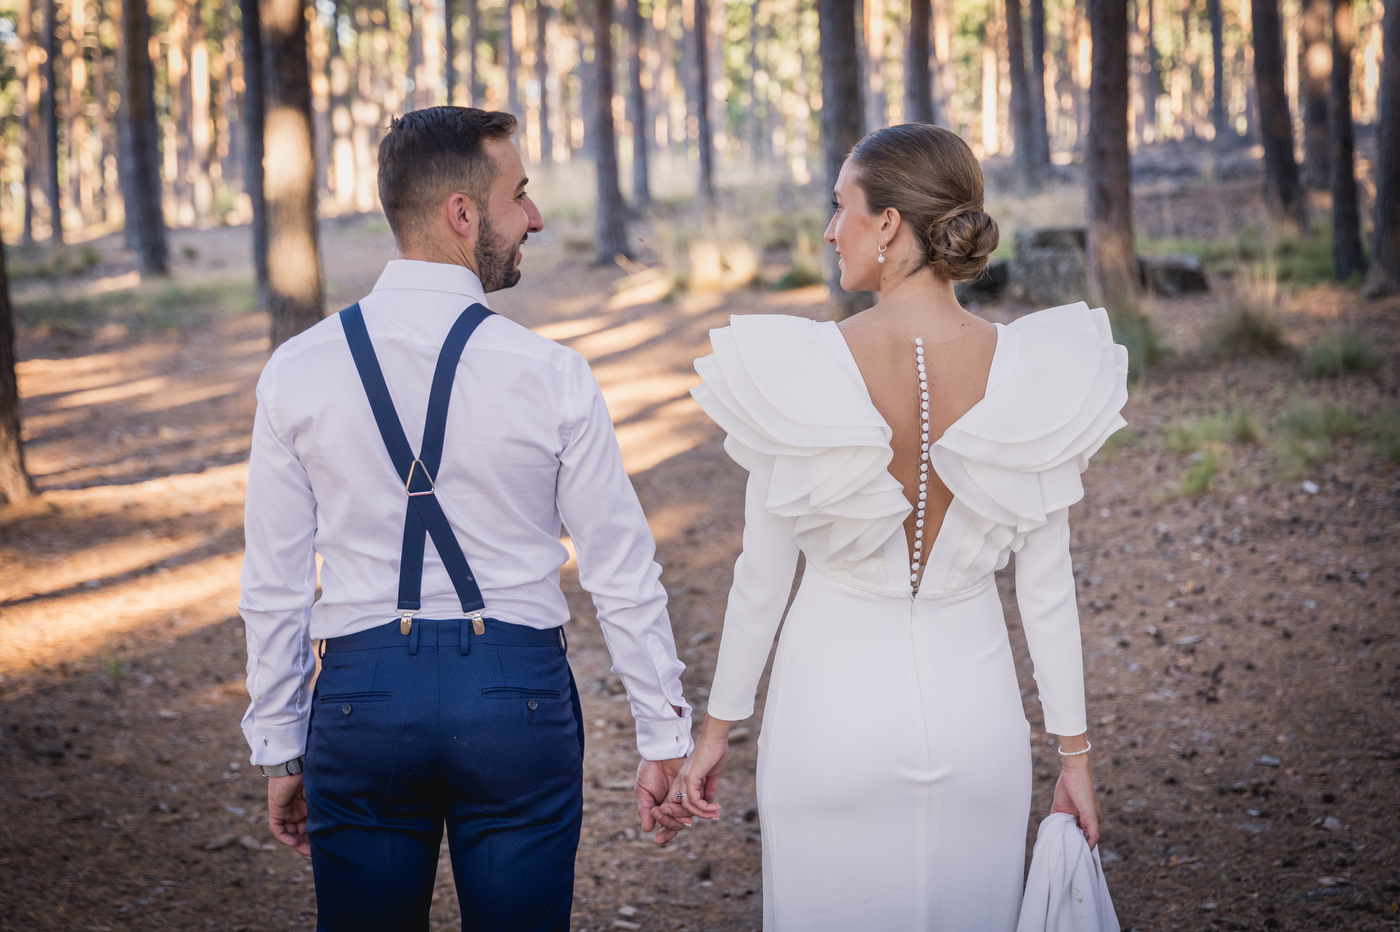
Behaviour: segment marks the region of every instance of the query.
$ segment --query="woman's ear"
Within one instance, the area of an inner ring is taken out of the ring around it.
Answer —
[[[902,224],[902,219],[897,209],[888,207],[883,213],[880,231],[882,242],[892,242],[897,235]]]

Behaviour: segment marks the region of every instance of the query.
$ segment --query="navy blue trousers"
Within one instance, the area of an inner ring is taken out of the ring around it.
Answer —
[[[445,825],[464,932],[542,932],[568,929],[582,810],[583,730],[577,695],[560,629],[544,631],[488,620],[484,635],[475,635],[468,621],[414,620],[410,635],[401,635],[398,622],[327,642],[313,700],[305,778],[319,929],[327,932],[425,930]]]

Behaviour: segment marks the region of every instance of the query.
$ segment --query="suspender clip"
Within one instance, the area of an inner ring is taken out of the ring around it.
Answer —
[[[414,613],[413,611],[400,611],[400,633],[405,636],[409,635],[412,629],[412,624]]]
[[[416,497],[435,494],[435,483],[421,459],[415,458],[411,464],[408,478],[405,483],[406,494],[410,497]],[[427,489],[415,488],[415,479],[419,478],[421,471],[421,479],[427,482]]]
[[[479,636],[484,635],[485,631],[484,620],[485,609],[481,609],[466,613],[466,617],[471,621],[473,632]]]

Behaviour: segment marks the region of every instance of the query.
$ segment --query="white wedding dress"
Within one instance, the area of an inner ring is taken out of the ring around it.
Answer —
[[[1086,731],[1079,629],[1066,510],[1084,495],[1080,478],[1089,458],[1124,421],[1119,413],[1126,400],[1126,351],[1112,342],[1107,315],[1081,303],[1035,313],[999,326],[985,396],[927,448],[933,468],[955,497],[931,543],[916,592],[902,523],[913,507],[890,472],[892,432],[874,405],[838,326],[785,316],[743,316],[711,334],[714,353],[695,362],[703,381],[692,395],[727,434],[725,450],[749,472],[743,552],[736,564],[708,712],[724,720],[746,719],[789,595],[799,550],[807,568],[783,627],[759,741],[758,792],[762,833],[765,932],[944,930],[948,932],[1011,932],[1018,922],[1031,791],[1029,735],[994,574],[1015,552],[1017,596],[1048,732],[1073,736]]]

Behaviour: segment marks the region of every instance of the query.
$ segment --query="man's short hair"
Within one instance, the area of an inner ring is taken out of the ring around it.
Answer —
[[[512,113],[454,106],[438,106],[412,111],[393,119],[378,149],[378,184],[381,203],[396,240],[402,242],[424,227],[426,219],[450,194],[460,191],[470,196],[485,211],[490,188],[495,179],[495,164],[482,145],[488,139],[510,139],[518,125]]]

